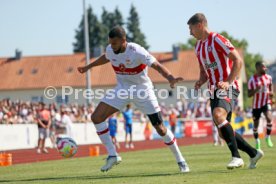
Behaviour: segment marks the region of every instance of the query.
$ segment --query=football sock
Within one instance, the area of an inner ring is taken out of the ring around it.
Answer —
[[[253,128],[253,134],[255,139],[258,139],[258,128]]]
[[[271,133],[272,128],[272,124],[267,124],[267,131],[266,135],[270,135]]]
[[[238,148],[239,149],[245,152],[252,158],[256,156],[257,152],[257,150],[255,149],[244,140],[240,134],[236,133],[235,132],[235,136]]]
[[[116,156],[119,154],[116,151],[115,145],[113,144],[110,134],[109,135],[109,130],[106,122],[103,122],[99,124],[94,124],[98,135],[102,143],[103,143],[107,150],[109,156]]]
[[[171,131],[172,130],[167,129],[166,135],[165,135],[162,137],[164,141],[165,144],[169,146],[170,149],[174,155],[176,159],[176,160],[178,163],[181,162],[185,161],[185,160],[182,155],[182,153],[181,153],[177,144],[176,139]]]
[[[230,150],[232,154],[232,157],[235,157],[240,158],[240,155],[238,151],[237,143],[235,138],[233,129],[229,122],[226,119],[224,122],[218,125],[218,127],[221,131],[222,135],[228,146],[228,147]]]

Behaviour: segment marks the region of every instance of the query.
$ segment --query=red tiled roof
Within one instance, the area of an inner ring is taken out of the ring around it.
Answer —
[[[85,74],[81,74],[77,71],[77,67],[85,64],[85,55],[81,52],[80,54],[53,56],[45,56],[23,57],[19,60],[9,60],[6,58],[0,58],[0,90],[38,89],[42,89],[48,86],[60,87],[62,86],[85,87]],[[181,51],[179,55],[178,61],[172,61],[172,53],[153,53],[154,56],[164,64],[175,76],[183,77],[187,81],[193,81],[198,79],[199,73],[199,68],[197,59],[193,51]],[[91,71],[91,79],[92,87],[108,86],[112,86],[116,85],[116,79],[114,71],[110,64],[106,64],[95,68]],[[154,83],[168,82],[157,72],[150,68],[149,71],[149,75]]]

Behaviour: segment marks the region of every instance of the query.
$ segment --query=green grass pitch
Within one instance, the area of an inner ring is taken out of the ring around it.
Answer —
[[[0,183],[36,184],[53,183],[62,184],[73,183],[80,184],[84,183],[123,184],[175,184],[179,183],[194,184],[240,184],[260,184],[269,183],[271,184],[276,182],[276,145],[272,148],[267,148],[264,140],[262,140],[262,147],[265,153],[265,157],[259,162],[257,169],[251,170],[247,169],[248,163],[248,156],[242,152],[242,157],[247,165],[243,168],[232,170],[227,170],[226,165],[230,159],[230,153],[227,147],[215,147],[210,144],[187,146],[180,147],[182,152],[190,166],[191,172],[186,174],[179,173],[177,165],[172,154],[168,148],[150,150],[122,153],[123,162],[106,173],[101,173],[100,168],[104,162],[104,156],[96,157],[91,157],[71,159],[66,159],[55,161],[51,161],[36,163],[15,165],[8,167],[0,167]],[[276,144],[276,138],[274,135],[273,140]],[[250,143],[253,144],[253,139],[250,139]]]

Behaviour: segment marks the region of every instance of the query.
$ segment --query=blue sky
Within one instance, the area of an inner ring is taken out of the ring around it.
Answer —
[[[207,17],[209,24],[209,28],[213,31],[219,32],[225,30],[233,36],[239,39],[245,38],[249,43],[249,51],[253,53],[259,53],[263,55],[266,60],[276,60],[276,21],[274,20],[276,16],[276,1],[270,0],[259,1],[245,0],[240,1],[236,0],[229,1],[217,0],[172,0],[168,1],[162,0],[86,0],[86,5],[90,4],[99,18],[101,14],[103,5],[109,11],[113,11],[117,5],[125,18],[128,18],[131,2],[135,5],[140,17],[141,29],[145,34],[151,51],[157,52],[164,51],[171,51],[172,44],[186,41],[190,37],[188,27],[186,24],[187,20],[196,12],[203,12]],[[75,30],[78,26],[83,12],[82,0],[0,0],[0,57],[6,57],[13,56],[16,48],[23,50],[23,56],[71,54],[73,49],[72,44],[74,41]]]

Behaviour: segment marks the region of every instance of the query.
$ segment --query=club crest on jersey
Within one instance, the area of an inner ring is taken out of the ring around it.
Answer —
[[[212,47],[210,46],[208,46],[208,52],[212,52]]]
[[[128,65],[132,64],[130,59],[126,59],[126,65]]]
[[[114,57],[112,60],[112,61],[116,62],[117,61]]]
[[[120,71],[123,71],[121,72],[125,71],[126,68],[124,64],[120,63],[122,64],[119,64],[119,67]]]

